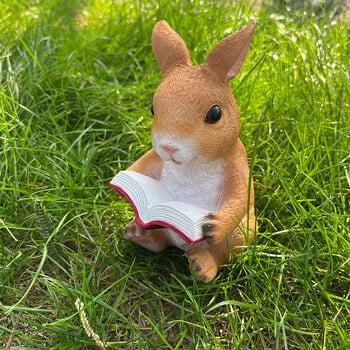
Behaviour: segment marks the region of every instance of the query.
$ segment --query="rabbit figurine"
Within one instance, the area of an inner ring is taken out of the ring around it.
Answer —
[[[180,36],[164,21],[160,21],[154,27],[152,35],[152,47],[162,75],[162,80],[155,92],[151,110],[154,116],[151,133],[152,148],[127,169],[158,179],[174,196],[177,200],[190,203],[210,211],[202,225],[203,241],[194,245],[188,245],[166,228],[145,230],[140,227],[132,219],[123,232],[123,238],[133,241],[154,252],[159,252],[171,245],[184,249],[196,278],[204,282],[209,282],[215,278],[219,270],[254,237],[255,223],[253,183],[249,184],[249,169],[245,149],[239,138],[240,122],[238,109],[228,82],[238,74],[247,54],[256,23],[250,24],[242,30],[227,37],[215,46],[204,62],[198,66],[192,66],[188,49]]]

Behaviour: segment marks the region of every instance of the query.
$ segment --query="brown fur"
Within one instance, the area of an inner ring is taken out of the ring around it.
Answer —
[[[162,21],[155,25],[152,38],[154,53],[163,76],[162,81],[155,93],[153,101],[155,115],[152,127],[152,139],[163,132],[190,140],[203,157],[209,161],[220,159],[224,168],[220,196],[220,209],[210,213],[202,227],[205,243],[188,249],[186,253],[191,263],[196,278],[205,282],[211,281],[222,267],[253,238],[255,226],[253,183],[250,189],[250,198],[248,198],[249,170],[245,149],[239,138],[239,112],[228,82],[238,74],[247,54],[255,24],[250,25],[242,30],[226,38],[216,45],[202,65],[192,66],[189,53],[185,44],[179,35],[170,28],[166,22]],[[159,252],[172,243],[162,229],[152,230],[142,230],[132,220],[124,231],[124,237],[136,242],[154,252]],[[165,162],[153,148],[127,169],[147,175],[160,180]],[[212,124],[203,122],[206,114],[212,105],[219,105],[223,115],[219,122]]]

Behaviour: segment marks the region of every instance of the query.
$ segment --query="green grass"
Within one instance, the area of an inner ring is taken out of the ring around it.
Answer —
[[[109,2],[105,1],[18,1],[4,0],[0,8],[0,346],[27,349],[93,349],[96,342],[87,336],[75,305],[78,298],[84,303],[87,320],[103,342],[117,349],[348,349],[350,345],[350,165],[349,49],[350,27],[339,4],[303,8],[300,2],[291,9],[285,1],[257,8],[244,2],[214,1]],[[151,105],[153,93],[161,77],[150,46],[151,31],[155,21],[165,19],[185,38],[195,63],[200,63],[221,38],[255,20],[258,24],[246,63],[232,85],[241,113],[241,137],[246,146],[256,185],[256,207],[260,230],[257,240],[210,284],[197,283],[190,273],[183,253],[175,249],[156,255],[122,239],[121,232],[132,216],[131,208],[106,185],[112,176],[132,163],[150,147]]]

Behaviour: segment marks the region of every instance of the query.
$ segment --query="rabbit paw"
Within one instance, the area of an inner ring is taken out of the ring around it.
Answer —
[[[202,225],[202,233],[204,238],[207,242],[208,244],[213,245],[217,244],[223,240],[227,231],[223,224],[226,221],[221,218],[219,213],[217,212],[212,212],[207,215],[206,215],[204,223]]]
[[[125,229],[122,234],[124,239],[132,241],[138,244],[151,251],[156,253],[160,252],[165,249],[168,245],[167,237],[159,230],[147,230],[140,227],[136,224],[134,220],[129,223]]]
[[[194,274],[196,279],[205,283],[212,281],[216,276],[218,271],[218,267],[216,262],[213,256],[206,250],[202,248],[191,248],[187,251],[186,255],[190,261]]]

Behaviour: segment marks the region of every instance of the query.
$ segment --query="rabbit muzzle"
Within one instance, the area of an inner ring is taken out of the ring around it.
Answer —
[[[177,165],[193,163],[197,163],[198,161],[202,161],[200,153],[197,148],[195,144],[189,139],[185,137],[163,132],[158,133],[152,133],[152,144],[156,152],[162,160],[166,161],[170,161]]]

